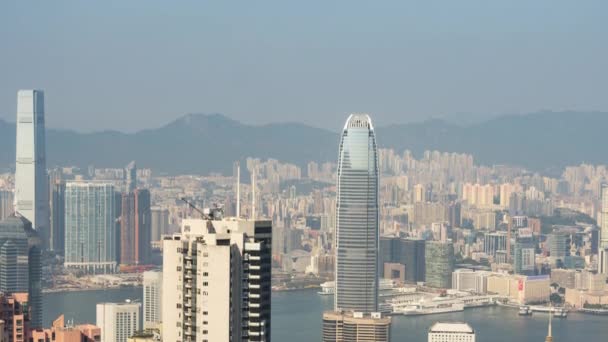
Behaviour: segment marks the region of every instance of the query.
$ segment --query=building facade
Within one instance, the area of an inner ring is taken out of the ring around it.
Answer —
[[[85,182],[69,182],[66,184],[65,197],[65,267],[81,269],[89,273],[104,273],[116,271],[116,260],[115,203],[114,188],[113,184]]]
[[[50,195],[50,214],[51,212],[50,221],[49,244],[50,251],[51,250],[58,253],[63,254],[65,247],[65,183],[61,180],[56,180],[51,183]]]
[[[42,277],[41,242],[37,232],[33,229],[29,220],[23,217],[13,215],[0,222],[0,292],[7,294],[24,293],[28,294],[28,299],[30,327],[39,329],[42,325]]]
[[[428,342],[476,342],[476,336],[474,330],[466,323],[454,323],[452,322],[448,323],[438,322],[433,325],[429,330],[428,335]]]
[[[33,228],[39,232],[44,245],[47,246],[48,240],[49,223],[48,178],[46,168],[44,93],[39,90],[19,90],[18,95],[16,129],[16,158],[15,181],[15,210],[30,221]]]
[[[384,317],[379,313],[366,314],[358,312],[325,312],[323,315],[322,342],[390,342],[390,337],[391,317]]]
[[[378,242],[379,235],[378,224],[378,187],[379,183],[376,139],[370,116],[363,114],[353,114],[348,119],[343,130],[339,148],[337,184],[336,240],[335,244],[336,256],[336,285],[334,307],[335,311],[346,310],[365,312],[376,312],[378,305]]]
[[[96,306],[96,324],[101,330],[101,342],[127,342],[127,339],[132,336],[135,332],[140,330],[139,319],[139,315],[141,304],[128,301],[123,303],[98,303]]]
[[[454,270],[454,248],[452,242],[427,241],[425,249],[425,281],[427,286],[446,289],[451,287],[452,273]]]
[[[159,327],[161,322],[162,304],[162,272],[156,271],[146,271],[143,275],[143,321],[144,329],[155,329]]]
[[[181,234],[176,234],[163,240],[163,267],[162,332],[164,341],[271,341],[271,266],[272,228],[271,221],[230,218],[223,218],[220,210],[214,210],[209,218],[183,220]]]
[[[150,192],[146,189],[136,189],[128,193],[123,193],[121,203],[122,208],[120,222],[120,263],[127,265],[143,265],[149,262],[151,246],[150,243],[151,214],[150,209]]]

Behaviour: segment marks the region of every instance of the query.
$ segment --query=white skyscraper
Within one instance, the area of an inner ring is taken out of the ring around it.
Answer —
[[[16,161],[15,184],[15,210],[32,223],[32,227],[39,232],[43,241],[44,248],[48,248],[49,214],[48,178],[46,168],[44,105],[44,92],[37,90],[19,90],[18,95],[16,129]]]
[[[132,336],[135,332],[139,330],[139,312],[141,304],[128,301],[124,303],[98,303],[96,307],[96,324],[101,330],[101,342],[127,342],[127,339]]]
[[[212,212],[208,219],[186,219],[182,221],[182,233],[163,239],[163,268],[162,327],[163,341],[251,341],[270,342],[271,276],[271,240],[272,232],[271,221],[233,218],[224,218],[217,212]]]
[[[367,313],[376,312],[378,307],[378,267],[379,221],[378,198],[379,174],[376,141],[374,130],[370,117],[365,114],[353,114],[348,119],[344,127],[339,148],[337,191],[336,247],[336,286],[334,302],[334,310],[357,311]]]
[[[161,317],[162,285],[162,272],[156,271],[146,271],[143,275],[143,321],[144,329],[154,329],[158,328],[161,321]]]
[[[428,335],[428,342],[476,342],[475,331],[466,323],[446,323],[438,322],[433,325],[429,330]]]

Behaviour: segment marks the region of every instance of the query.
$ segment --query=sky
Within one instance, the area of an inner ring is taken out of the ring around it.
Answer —
[[[373,1],[342,0],[274,1],[163,1],[157,0],[55,1],[1,0],[0,5],[0,119],[15,121],[17,89],[37,88],[45,90],[47,127],[86,131],[113,129],[128,132],[157,127],[188,113],[221,113],[245,123],[298,122],[339,131],[349,112],[370,112],[376,126],[445,117],[457,120],[549,110],[608,110],[608,1],[517,0]]]

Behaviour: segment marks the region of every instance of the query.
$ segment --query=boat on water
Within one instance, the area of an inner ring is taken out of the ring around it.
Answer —
[[[316,292],[320,295],[333,295],[335,292],[335,282],[331,281],[329,281],[321,284],[320,283],[321,291]]]
[[[422,303],[408,305],[399,307],[393,307],[393,314],[398,315],[425,315],[447,313],[464,311],[464,303],[460,302],[420,302]]]
[[[532,306],[531,305],[530,310],[534,312],[547,313],[552,313],[554,317],[561,318],[566,318],[568,314],[568,310],[566,308],[562,307],[537,306]]]
[[[520,306],[518,314],[521,316],[527,316],[532,315],[533,311],[532,310],[529,306]]]

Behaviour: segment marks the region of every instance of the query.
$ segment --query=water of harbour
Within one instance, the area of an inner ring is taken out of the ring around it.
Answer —
[[[517,310],[500,307],[489,307],[485,308],[468,309],[463,312],[435,315],[400,317],[393,317],[392,341],[407,342],[427,342],[427,330],[435,321],[466,321],[477,331],[477,342],[533,342],[544,341],[547,333],[547,314],[536,313],[532,316],[518,316]],[[321,316],[323,311],[331,308],[333,304],[333,296],[319,296],[314,289],[272,293],[272,339],[276,342],[308,342],[321,340]],[[75,323],[91,322],[95,324],[95,304],[101,302],[119,302],[127,299],[142,300],[142,288],[123,288],[119,289],[44,294],[44,310],[43,317],[45,325],[49,326],[59,314],[64,313],[67,319],[73,319]],[[570,313],[566,319],[553,319],[553,334],[555,342],[578,341],[605,341],[608,335],[608,316],[598,316]]]

